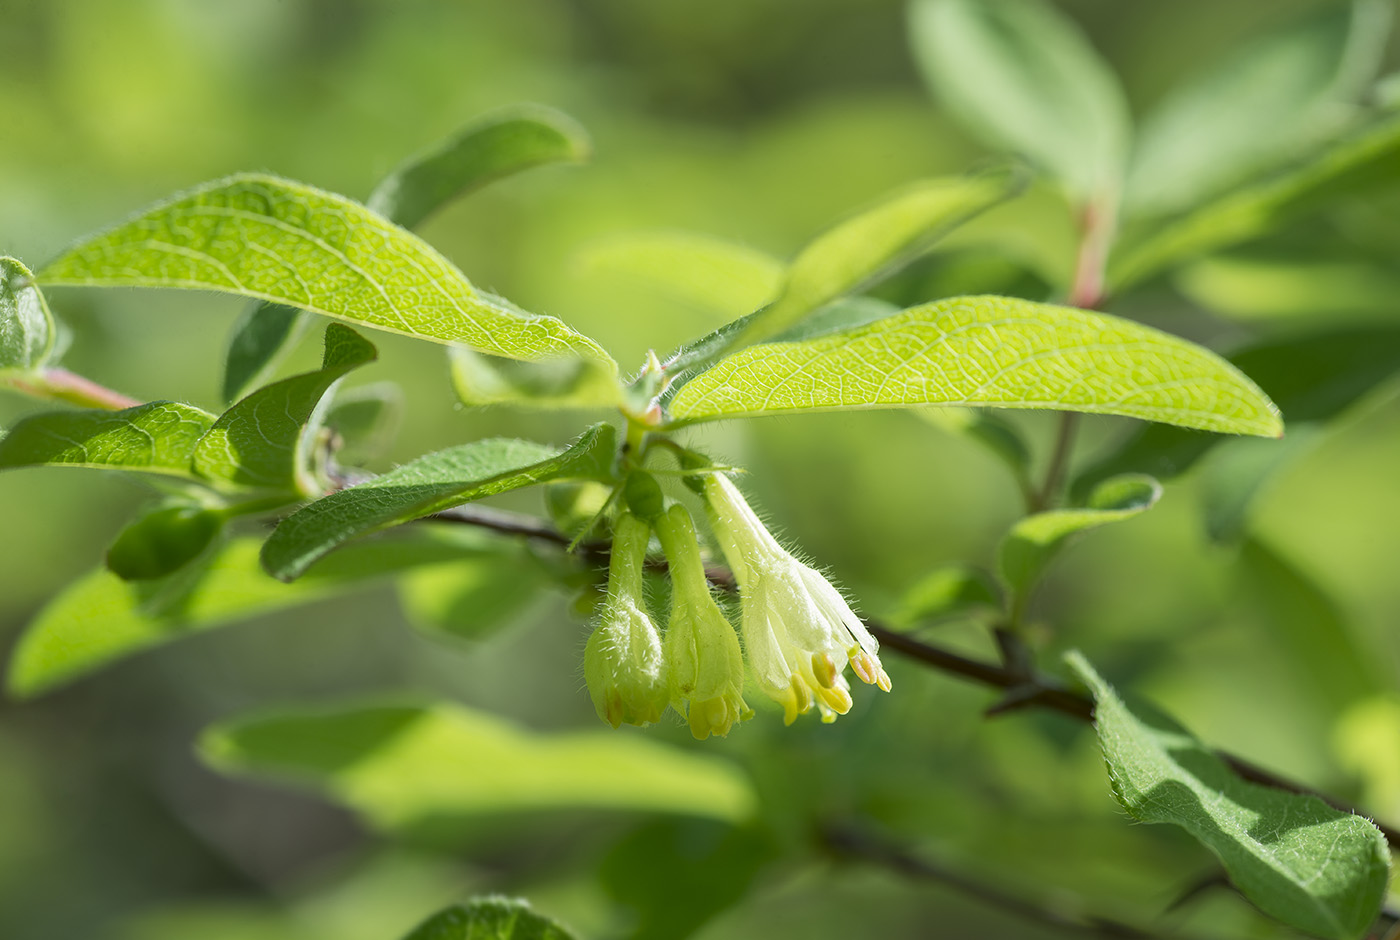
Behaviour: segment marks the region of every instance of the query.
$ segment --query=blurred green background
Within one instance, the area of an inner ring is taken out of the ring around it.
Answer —
[[[771,833],[624,812],[490,815],[440,833],[385,840],[343,811],[301,790],[223,779],[191,756],[191,741],[206,724],[259,708],[401,694],[458,700],[543,731],[595,726],[578,663],[587,629],[551,596],[519,624],[474,644],[443,645],[412,631],[385,587],[189,639],[135,658],[31,703],[0,703],[0,935],[10,939],[391,940],[449,901],[491,890],[525,895],[587,936],[674,936],[636,907],[638,892],[683,911],[695,896],[746,895],[703,927],[701,937],[1041,935],[956,890],[833,858],[819,846],[816,823],[860,821],[944,864],[1059,910],[1146,921],[1213,866],[1208,853],[1174,830],[1130,826],[1110,798],[1092,733],[1052,714],[981,719],[990,694],[889,657],[893,695],[858,694],[853,714],[830,727],[807,721],[785,730],[769,711],[723,740],[695,744],[679,722],[639,733],[731,762],[755,780]],[[959,172],[987,156],[927,96],[908,52],[900,0],[398,0],[0,0],[0,250],[37,267],[71,240],[180,188],[238,170],[263,169],[359,198],[398,162],[492,107],[529,100],[561,107],[588,127],[597,148],[589,165],[534,170],[443,211],[421,230],[477,283],[594,335],[628,368],[718,322],[584,263],[590,247],[616,234],[659,228],[713,233],[787,258],[822,226],[910,178]],[[1389,697],[1399,669],[1400,411],[1392,381],[1321,433],[1256,504],[1244,542],[1213,544],[1203,531],[1196,481],[1174,483],[1153,513],[1087,537],[1058,567],[1038,602],[1047,654],[1077,645],[1114,681],[1152,696],[1210,742],[1400,818],[1400,700]],[[931,567],[956,560],[990,565],[998,539],[1020,511],[1013,482],[974,445],[901,412],[781,418],[705,430],[695,441],[750,470],[749,489],[777,526],[879,614]],[[75,333],[65,365],[138,398],[177,398],[215,409],[224,343],[242,302],[194,293],[53,291],[49,301]],[[122,479],[27,469],[0,477],[0,648],[8,648],[44,600],[91,567],[145,494]],[[1063,3],[1122,76],[1135,111],[1150,107],[1175,80],[1247,39],[1320,4],[1297,0]],[[409,401],[402,434],[378,468],[451,443],[505,433],[564,443],[581,427],[576,417],[455,407],[440,349],[377,333],[382,360],[353,381],[398,380]],[[1164,284],[1112,309],[1223,349],[1283,327],[1212,317]],[[1230,894],[1215,892],[1165,922],[1217,934],[1283,936]],[[1071,219],[1052,199],[1032,197],[1014,211],[1051,266],[1073,256]],[[1089,419],[1078,458],[1087,463],[1129,423]],[[929,637],[992,656],[977,625],[952,621]],[[1052,416],[1015,417],[1044,451]],[[37,407],[9,396],[0,401],[0,426]]]

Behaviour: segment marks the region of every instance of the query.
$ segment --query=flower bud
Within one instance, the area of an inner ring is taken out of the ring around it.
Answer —
[[[698,538],[689,513],[683,506],[674,505],[656,521],[656,531],[666,552],[672,581],[672,604],[665,642],[671,703],[686,715],[694,737],[703,740],[711,734],[725,736],[735,723],[753,716],[742,698],[744,666],[737,635],[711,594],[699,551]]]
[[[877,642],[837,590],[822,574],[786,552],[762,523],[734,484],[722,473],[705,476],[705,494],[717,536],[740,587],[743,640],[755,677],[763,691],[783,707],[787,724],[816,704],[826,722],[846,713],[852,704],[849,686],[843,674],[848,662],[862,680],[889,692],[890,682],[879,661]]]
[[[642,725],[659,720],[669,700],[661,638],[647,610],[644,596],[643,573],[649,535],[647,523],[624,511],[615,522],[609,569],[608,591],[599,622],[586,644],[584,660],[585,679],[598,715],[615,728],[623,723]]]

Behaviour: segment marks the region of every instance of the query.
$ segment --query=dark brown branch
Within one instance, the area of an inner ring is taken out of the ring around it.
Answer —
[[[944,672],[1003,689],[1018,691],[1019,707],[1034,706],[1050,709],[1083,721],[1093,721],[1092,699],[1067,689],[1053,680],[1038,676],[1030,684],[1020,671],[967,658],[868,621],[868,626],[884,648],[888,648]],[[1255,783],[1297,794],[1316,796],[1340,811],[1370,818],[1368,814],[1355,806],[1282,777],[1228,752],[1216,751],[1216,755],[1241,777]],[[1372,820],[1393,848],[1400,848],[1400,830]]]
[[[944,673],[1007,691],[1009,695],[991,707],[992,714],[1030,707],[1046,708],[1089,723],[1093,720],[1094,701],[1052,679],[1016,668],[980,661],[941,648],[869,620],[867,626],[883,647]],[[518,535],[566,548],[571,540],[549,524],[529,516],[477,506],[460,506],[428,518],[478,526],[509,535]],[[1269,787],[1303,795],[1314,795],[1338,810],[1372,819],[1367,813],[1353,805],[1273,773],[1228,752],[1216,751],[1217,756],[1242,778]],[[712,583],[725,590],[736,589],[731,572],[716,567],[706,570]],[[583,543],[576,549],[594,561],[607,556],[607,543],[592,541]],[[1394,850],[1400,848],[1400,829],[1372,820]],[[665,570],[665,560],[658,559],[648,564],[656,570]]]
[[[934,882],[950,887],[969,897],[1027,922],[1110,940],[1156,940],[1160,935],[1111,920],[1093,917],[1077,918],[1039,905],[994,886],[974,880],[910,853],[861,830],[845,827],[832,827],[822,833],[823,843],[839,856],[874,863],[916,880]]]

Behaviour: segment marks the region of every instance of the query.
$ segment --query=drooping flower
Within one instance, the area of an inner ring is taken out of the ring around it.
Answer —
[[[643,570],[650,532],[649,526],[635,515],[623,511],[615,523],[609,567],[608,594],[602,608],[600,621],[587,642],[584,658],[585,679],[598,715],[615,728],[623,723],[642,725],[659,720],[668,703],[669,695],[661,637],[648,612],[644,597]]]
[[[720,472],[706,475],[704,492],[718,539],[740,587],[743,640],[755,677],[764,692],[783,706],[787,724],[816,704],[827,722],[848,711],[852,702],[844,671],[848,662],[861,680],[889,692],[890,681],[878,658],[878,644],[841,595],[822,574],[794,557],[775,540],[729,478]]]
[[[712,595],[700,555],[697,535],[690,514],[682,505],[674,505],[654,523],[667,557],[672,583],[671,612],[664,643],[672,704],[686,716],[694,737],[703,740],[711,734],[725,736],[734,724],[753,715],[741,696],[744,679],[743,659],[737,635]]]

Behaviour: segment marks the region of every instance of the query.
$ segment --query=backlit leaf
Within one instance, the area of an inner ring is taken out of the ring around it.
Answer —
[[[356,812],[377,829],[414,832],[501,813],[586,808],[641,812],[665,812],[737,820],[753,813],[754,798],[748,783],[735,768],[720,759],[696,756],[641,736],[624,736],[601,730],[545,735],[518,728],[493,715],[452,704],[429,705],[355,705],[238,720],[212,728],[201,739],[200,752],[209,763],[225,773],[280,779],[312,786]]]
[[[199,442],[194,452],[194,466],[202,476],[233,486],[312,495],[319,491],[310,466],[310,449],[317,422],[313,420],[328,390],[350,371],[377,358],[375,347],[348,327],[333,323],[327,326],[322,369],[298,375],[258,389],[223,413]]]
[[[1230,356],[1230,361],[1257,381],[1294,425],[1328,422],[1400,369],[1400,328],[1348,328],[1261,342]],[[1158,424],[1137,429],[1115,449],[1080,474],[1072,489],[1083,494],[1098,481],[1120,473],[1145,472],[1165,481],[1183,473],[1224,440]]]
[[[1129,127],[1127,108],[1116,77],[1086,40],[1074,22],[1042,0],[915,0],[910,7],[910,33],[917,62],[933,92],[965,126],[980,136],[989,146],[1022,154],[1046,169],[1081,199],[1118,185],[1128,145]]]
[[[499,897],[487,897],[473,900],[463,905],[455,905],[434,915],[408,935],[404,940],[575,940],[575,935],[553,920],[536,913],[525,900]]]
[[[12,257],[0,257],[0,371],[12,369],[31,370],[42,367],[49,357],[55,342],[55,325],[44,298],[34,283],[32,273],[21,263]]]
[[[1390,856],[1384,836],[1366,819],[1334,809],[1313,795],[1301,795],[1248,782],[1234,774],[1219,758],[1173,720],[1142,704],[1127,705],[1076,651],[1067,656],[1068,663],[1094,695],[1096,725],[1114,795],[1131,816],[1144,822],[1176,824],[1213,851],[1240,892],[1267,914],[1308,933],[1336,940],[1355,940],[1365,934],[1380,910],[1389,878]]]
[[[785,264],[758,249],[712,236],[681,232],[659,231],[615,235],[591,245],[579,255],[578,266],[591,274],[646,288],[670,301],[730,319],[753,311],[774,297],[782,285]]]
[[[87,286],[138,286],[212,290],[257,298],[439,343],[457,343],[505,357],[530,360],[578,355],[610,363],[610,358],[592,341],[551,317],[526,314],[474,288],[454,266],[421,239],[349,199],[299,183],[261,174],[241,174],[212,182],[157,205],[137,217],[82,242],[38,272],[39,283]]]
[[[565,359],[526,363],[491,356],[461,347],[449,349],[449,362],[453,387],[461,403],[474,407],[499,404],[509,404],[532,408],[592,408],[614,406],[621,400],[615,370],[589,359]]]
[[[215,421],[214,416],[190,405],[157,401],[118,411],[96,409],[43,413],[21,420],[0,442],[0,468],[46,465],[71,466],[155,473],[197,479],[191,463],[198,442]]]
[[[588,159],[592,147],[584,128],[562,112],[538,105],[518,105],[501,109],[472,122],[451,138],[428,151],[411,158],[382,179],[366,202],[367,207],[404,228],[412,228],[449,202],[503,178],[531,168],[554,163],[578,163]]]
[[[1175,90],[1144,120],[1128,179],[1127,209],[1155,214],[1182,208],[1270,166],[1284,161],[1340,129],[1356,107],[1353,103],[1374,76],[1388,32],[1389,8],[1382,0],[1325,5],[1311,15],[1247,45],[1216,66]]]
[[[1157,481],[1144,475],[1126,475],[1106,480],[1094,489],[1085,507],[1050,510],[1025,517],[1014,525],[1001,545],[999,563],[1002,576],[1014,594],[1023,594],[1031,587],[1050,561],[1072,536],[1103,525],[1128,519],[1150,509],[1160,498],[1163,489]]]
[[[1121,415],[1222,432],[1277,436],[1283,428],[1274,406],[1245,375],[1206,349],[1130,321],[1082,310],[1002,297],[965,297],[919,306],[859,328],[799,342],[777,342],[742,349],[688,382],[670,403],[670,415],[678,422],[820,410],[943,404],[1067,410]]]
[[[439,207],[505,176],[551,162],[579,162],[587,157],[590,147],[583,129],[561,112],[538,106],[518,106],[500,110],[473,123],[435,149],[410,159],[380,182],[367,202],[368,207],[397,225],[411,229]],[[223,391],[226,403],[239,399],[260,382],[297,338],[306,322],[306,314],[292,307],[265,302],[251,308],[235,328],[228,355]]]
[[[210,546],[223,528],[226,516],[220,512],[189,504],[178,504],[157,508],[124,528],[106,554],[107,569],[124,580],[152,580],[167,576],[194,560]]]
[[[1141,231],[1137,236],[1127,235],[1110,259],[1108,276],[1111,287],[1118,291],[1149,276],[1205,254],[1262,237],[1275,231],[1281,224],[1324,207],[1339,198],[1400,183],[1400,118],[1392,115],[1345,136],[1298,167],[1260,183],[1238,189],[1181,216]]]
[[[615,446],[615,430],[608,424],[598,424],[566,450],[523,440],[495,439],[474,442],[420,457],[368,482],[333,493],[293,513],[278,526],[264,547],[263,558],[267,571],[284,580],[294,579],[320,558],[348,540],[432,514],[480,498],[557,479],[606,477]]]
[[[38,613],[21,638],[8,666],[8,690],[17,697],[30,698],[137,652],[219,626],[314,601],[334,594],[369,587],[388,576],[420,566],[452,565],[501,550],[501,540],[465,527],[424,524],[394,532],[393,536],[348,547],[291,586],[267,576],[259,562],[260,538],[237,538],[218,548],[209,561],[159,581],[124,581],[106,569],[99,569],[72,583]]]
[[[773,303],[753,316],[730,345],[758,342],[783,332],[809,313],[876,280],[909,261],[928,246],[970,218],[1013,195],[1025,182],[1013,171],[1000,171],[981,175],[923,181],[903,189],[829,229],[804,247],[789,267],[781,292]]]

